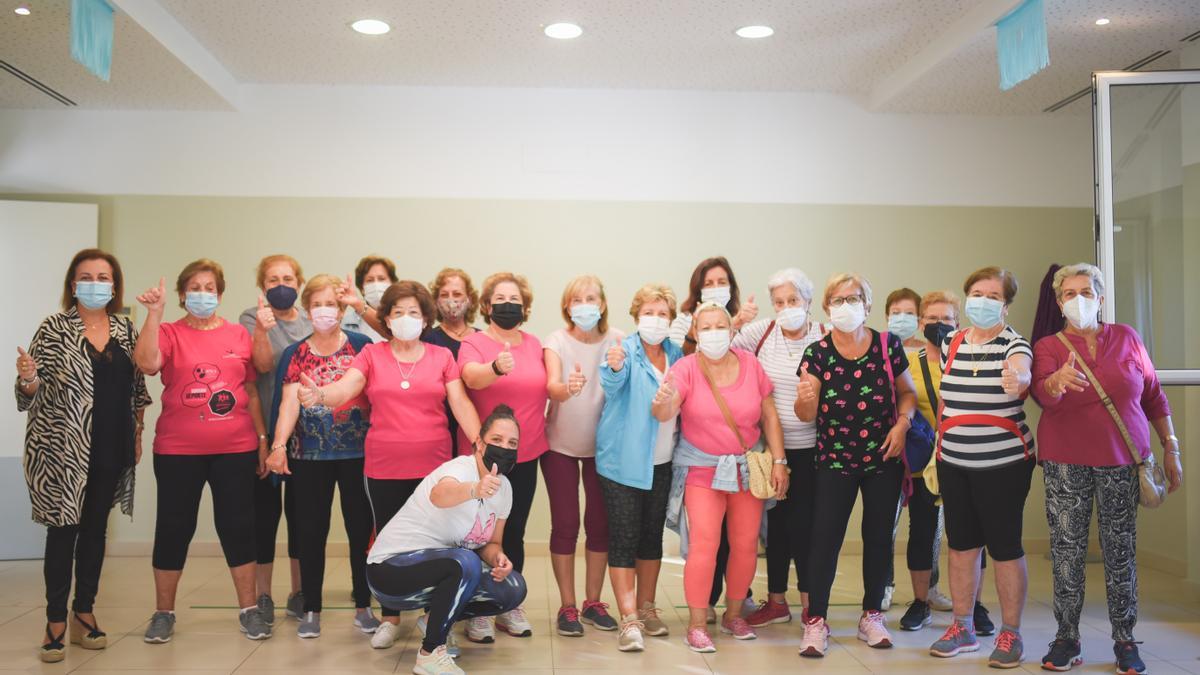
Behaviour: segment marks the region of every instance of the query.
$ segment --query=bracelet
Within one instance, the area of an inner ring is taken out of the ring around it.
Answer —
[[[1179,438],[1174,434],[1172,434],[1167,436],[1160,439],[1160,443],[1165,446],[1169,442],[1179,443]]]
[[[506,374],[500,370],[498,366],[498,362],[494,359],[491,364],[491,367],[494,373],[498,376],[503,376]]]
[[[787,466],[788,462],[786,458],[783,458],[779,459],[774,459],[773,462],[776,465],[782,465]]]
[[[258,440],[267,440],[268,436],[265,434],[258,434]]]
[[[35,373],[34,377],[30,380],[26,380],[22,378],[19,378],[20,385],[23,387],[27,387],[36,383],[40,380],[40,377]]]
[[[1173,450],[1175,451],[1165,451],[1165,455],[1181,456],[1181,451],[1177,450]]]
[[[272,452],[273,451],[278,450],[282,450],[286,449],[286,444],[278,444],[280,445],[275,445],[271,447]]]
[[[697,341],[689,335],[685,336],[684,341],[687,343],[693,344],[697,344]]]

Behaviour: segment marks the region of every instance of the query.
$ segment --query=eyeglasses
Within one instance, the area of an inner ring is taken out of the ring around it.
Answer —
[[[844,304],[848,304],[855,306],[863,303],[864,300],[862,296],[857,294],[848,296],[831,298],[829,301],[830,307],[839,307]]]

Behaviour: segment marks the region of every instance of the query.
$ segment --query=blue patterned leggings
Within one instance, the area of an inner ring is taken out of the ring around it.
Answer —
[[[458,548],[441,548],[420,550],[396,555],[380,563],[367,565],[367,580],[372,592],[382,605],[399,610],[429,609],[427,629],[422,646],[429,653],[443,644],[452,625],[462,619],[480,616],[493,616],[516,608],[524,600],[527,590],[523,577],[514,570],[504,580],[497,582],[490,576],[490,569],[474,551]]]
[[[1097,504],[1099,538],[1104,567],[1107,601],[1113,640],[1118,641],[1133,641],[1133,630],[1137,619],[1136,525],[1139,489],[1136,467],[1130,466],[1095,467],[1048,462],[1043,463],[1046,514],[1050,530],[1054,593],[1054,614],[1058,624],[1057,639],[1078,640],[1080,615],[1084,604],[1085,564],[1093,504]]]

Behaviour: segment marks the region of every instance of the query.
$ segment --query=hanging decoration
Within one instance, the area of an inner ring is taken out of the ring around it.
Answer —
[[[112,56],[114,22],[113,9],[106,0],[71,0],[71,57],[84,66],[103,81],[109,81]]]
[[[1007,91],[1049,65],[1049,55],[1044,0],[1026,0],[997,23],[997,56],[1000,74],[1000,89]]]

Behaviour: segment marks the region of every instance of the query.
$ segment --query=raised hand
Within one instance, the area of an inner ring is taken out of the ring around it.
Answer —
[[[481,499],[486,499],[491,497],[498,493],[502,485],[500,477],[498,475],[498,466],[494,464],[489,473],[483,475],[476,485],[476,496]]]
[[[300,372],[300,386],[297,391],[298,400],[301,406],[305,408],[310,408],[323,402],[324,396],[322,392],[310,376],[303,372]]]
[[[1084,391],[1090,384],[1086,376],[1076,368],[1076,360],[1075,353],[1071,352],[1065,364],[1047,379],[1049,386],[1050,393],[1056,396],[1062,396],[1067,390],[1079,392]]]
[[[623,366],[626,355],[621,343],[617,342],[608,350],[606,357],[609,368],[615,372],[619,372]]]
[[[17,346],[18,355],[16,364],[18,375],[21,380],[26,382],[34,380],[37,375],[38,363],[21,347]]]
[[[1020,372],[1018,367],[1014,365],[1011,358],[1005,360],[1001,375],[1001,385],[1003,390],[1007,395],[1015,397],[1020,395]]]
[[[757,317],[758,311],[758,307],[754,300],[754,296],[752,293],[740,308],[733,322],[735,328],[740,328],[751,322]]]
[[[515,366],[515,361],[511,351],[511,343],[505,341],[503,350],[498,355],[495,360],[496,366],[499,371],[504,374],[510,373]]]
[[[568,391],[572,396],[576,396],[580,394],[587,382],[587,378],[582,371],[581,365],[576,363],[573,370],[568,377]]]
[[[272,309],[267,302],[263,293],[260,293],[258,299],[258,305],[256,313],[256,324],[257,328],[264,331],[268,331],[275,326],[276,320]]]
[[[345,279],[335,290],[337,301],[341,306],[354,308],[360,315],[364,310],[364,301],[357,291],[351,274],[347,274]]]
[[[665,374],[661,384],[657,391],[653,400],[653,404],[658,404],[667,403],[671,401],[675,395],[676,391],[672,383],[672,375],[669,369]]]
[[[802,363],[800,377],[797,387],[797,399],[800,403],[807,404],[813,403],[817,399],[818,395],[817,387],[813,385],[808,372],[807,363]]]
[[[145,291],[136,298],[139,303],[146,307],[149,312],[161,314],[165,308],[166,296],[165,277],[160,277],[159,284]]]

